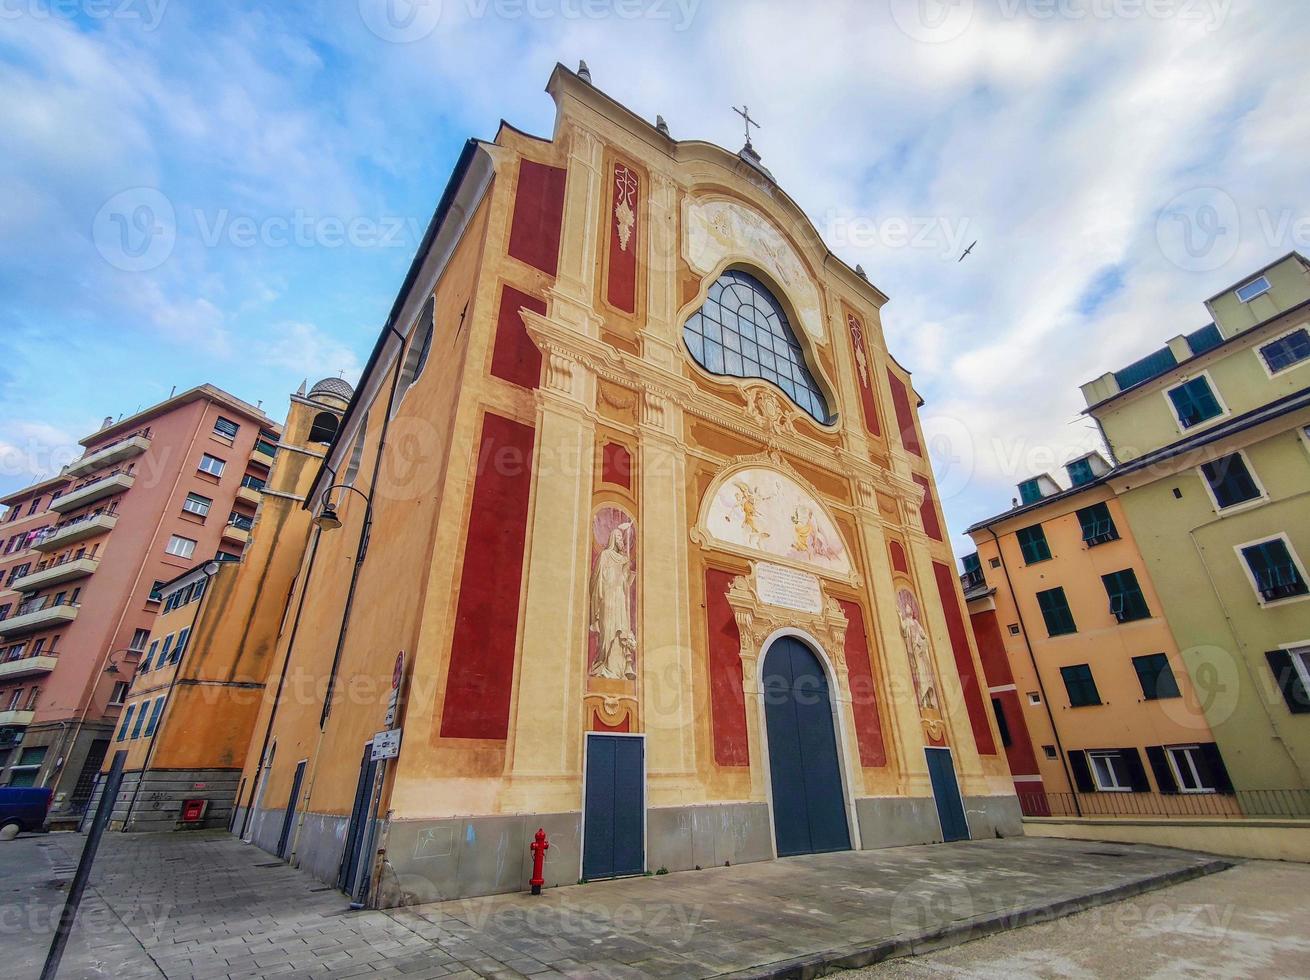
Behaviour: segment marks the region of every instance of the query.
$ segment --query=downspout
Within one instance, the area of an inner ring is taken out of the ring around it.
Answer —
[[[1054,717],[1034,652],[1030,642],[1027,628],[1017,596],[1013,586],[999,538],[991,525],[986,525],[985,529],[993,538],[1009,592],[1013,600],[1020,627],[1039,690],[1060,758],[1063,771],[1070,788],[1077,816],[1082,817],[1082,813],[1076,784],[1072,777],[1067,757]]]

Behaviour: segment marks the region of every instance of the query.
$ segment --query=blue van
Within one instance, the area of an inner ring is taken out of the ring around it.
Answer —
[[[19,831],[44,831],[52,796],[52,789],[43,787],[22,787],[0,786],[0,829],[15,824]]]

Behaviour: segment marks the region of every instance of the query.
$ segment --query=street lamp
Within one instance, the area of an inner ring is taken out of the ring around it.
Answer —
[[[371,500],[369,496],[351,485],[342,483],[330,486],[321,493],[319,514],[312,520],[315,525],[324,530],[335,530],[341,528],[343,523],[337,512],[335,507],[328,497],[331,492],[338,489],[347,490],[357,494],[363,498],[366,506],[365,519],[366,527],[371,521]]]
[[[330,712],[343,650],[360,571],[369,543],[372,519],[372,504],[371,497],[355,487],[344,483],[330,486],[323,491],[320,500],[320,510],[313,522],[321,530],[338,530],[343,523],[329,498],[332,491],[338,489],[349,490],[365,500],[365,509],[356,556],[347,593],[340,627],[320,717],[320,731],[322,731]]]

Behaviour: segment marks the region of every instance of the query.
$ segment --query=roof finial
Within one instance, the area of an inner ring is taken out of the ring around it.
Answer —
[[[295,394],[301,397],[305,397],[307,390],[307,377],[301,383]]]
[[[592,82],[591,74],[585,60],[580,60],[577,72],[577,74],[581,79],[589,84],[593,83]]]
[[[670,132],[667,123],[662,115],[657,114],[656,121],[656,127],[658,132],[667,137],[670,137]]]

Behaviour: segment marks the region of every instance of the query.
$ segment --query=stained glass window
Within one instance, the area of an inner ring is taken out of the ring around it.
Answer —
[[[684,325],[684,340],[695,361],[712,374],[766,380],[779,388],[797,405],[821,423],[828,424],[833,420],[825,399],[806,365],[801,347],[781,305],[762,283],[745,272],[730,269],[711,286],[705,303]]]

